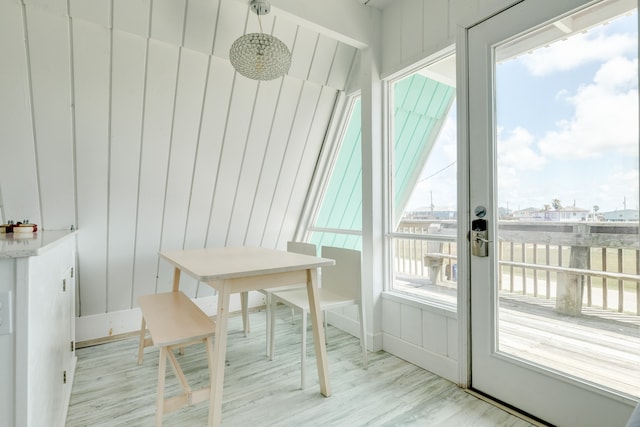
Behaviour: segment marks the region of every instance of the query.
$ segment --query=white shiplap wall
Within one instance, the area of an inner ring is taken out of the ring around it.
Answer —
[[[480,21],[515,3],[515,0],[395,0],[385,7],[383,15],[383,36],[382,75],[387,76],[398,72],[455,44],[458,26],[472,24]]]
[[[249,12],[248,1],[223,0],[0,0],[0,57],[3,63],[0,84],[0,148],[3,159],[0,176],[3,210],[6,219],[29,219],[47,229],[78,227],[79,316],[117,312],[135,307],[137,295],[170,289],[172,270],[157,259],[159,249],[247,244],[283,248],[287,240],[292,239],[338,95],[345,88],[358,52],[357,48],[275,11],[262,19],[263,29],[282,39],[293,52],[292,68],[285,78],[259,83],[237,75],[228,60],[229,46],[242,33],[259,31],[257,16]],[[185,279],[182,287],[191,296],[211,296],[211,290]]]

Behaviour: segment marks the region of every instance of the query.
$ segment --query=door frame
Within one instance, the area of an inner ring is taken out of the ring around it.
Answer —
[[[488,10],[478,18],[477,14],[473,20],[462,21],[458,23],[456,48],[457,62],[456,66],[457,70],[458,128],[458,227],[461,231],[458,236],[458,264],[467,268],[458,268],[458,279],[459,379],[459,385],[465,388],[474,389],[472,358],[472,307],[471,276],[470,272],[472,263],[470,243],[468,237],[473,208],[477,202],[471,193],[471,150],[470,105],[470,52],[469,33],[472,28],[521,3],[546,3],[546,0],[503,1],[500,6]],[[603,399],[606,403],[606,413],[611,415],[610,421],[615,425],[627,419],[635,403],[621,396],[615,396],[603,391],[594,390],[584,401],[584,407],[596,404],[596,399]],[[598,3],[600,0],[571,0],[567,9]],[[577,386],[575,381],[558,379],[561,389],[568,393],[570,389]],[[579,416],[574,418],[566,416],[547,420],[565,425],[569,419],[579,422]],[[488,198],[484,203],[490,204],[488,218],[492,214],[494,193],[489,191]],[[487,168],[494,167],[491,158],[479,159]],[[533,368],[540,375],[550,375],[542,370]],[[497,226],[493,218],[489,218],[491,227]],[[485,105],[492,105],[493,101],[486,99]],[[516,361],[513,365],[520,365],[518,369],[525,365]],[[489,97],[493,91],[489,89]],[[490,310],[496,311],[495,307]]]

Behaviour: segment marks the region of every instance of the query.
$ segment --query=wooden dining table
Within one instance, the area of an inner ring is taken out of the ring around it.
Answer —
[[[185,273],[217,290],[217,313],[213,353],[208,355],[211,372],[211,389],[209,399],[208,426],[220,426],[222,421],[222,404],[228,321],[231,294],[271,288],[272,287],[306,283],[309,301],[320,389],[321,394],[327,397],[331,395],[328,372],[324,333],[318,296],[317,268],[335,265],[335,260],[283,251],[256,247],[223,247],[187,250],[161,251],[159,256],[174,266],[173,291],[179,290],[180,273]]]

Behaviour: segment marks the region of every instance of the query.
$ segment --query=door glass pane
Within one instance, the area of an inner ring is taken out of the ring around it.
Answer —
[[[451,55],[392,83],[391,92],[393,103],[392,129],[392,194],[393,236],[391,240],[391,250],[393,257],[394,279],[391,286],[393,290],[420,298],[433,299],[454,306],[456,301],[457,250],[456,246],[457,222],[457,157],[455,103],[455,56]]]
[[[497,140],[498,267],[499,312],[497,318],[497,350],[504,354],[640,398],[640,250],[638,230],[639,197],[638,84],[638,20],[635,2],[604,2],[545,26],[496,48],[495,65]]]

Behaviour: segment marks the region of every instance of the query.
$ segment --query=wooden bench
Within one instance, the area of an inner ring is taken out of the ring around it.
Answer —
[[[142,314],[138,360],[138,365],[142,364],[144,348],[152,345],[160,349],[157,390],[156,411],[156,426],[161,426],[164,413],[168,413],[209,399],[210,386],[194,391],[190,387],[184,374],[174,354],[174,349],[198,343],[206,343],[210,379],[212,371],[211,356],[213,352],[213,337],[215,330],[215,323],[183,293],[179,291],[140,296],[138,301]],[[164,394],[167,358],[169,360],[184,392],[180,395],[165,399]],[[150,337],[145,336],[148,328]]]

